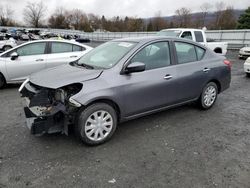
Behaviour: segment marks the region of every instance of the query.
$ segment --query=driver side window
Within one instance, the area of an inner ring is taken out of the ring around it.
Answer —
[[[40,43],[35,43],[26,45],[21,47],[17,49],[16,48],[16,52],[17,52],[19,56],[23,56],[36,55],[40,55],[45,53],[45,51],[46,43],[42,42]]]
[[[149,70],[169,66],[171,61],[170,60],[169,43],[167,42],[157,42],[147,46],[141,50],[132,58],[131,63],[136,62],[140,62],[145,64],[145,70]]]

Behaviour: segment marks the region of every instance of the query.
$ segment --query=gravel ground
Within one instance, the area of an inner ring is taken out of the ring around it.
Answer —
[[[250,91],[250,79],[246,78],[243,69],[243,61],[237,59],[237,52],[229,52],[227,57],[233,62],[231,88],[220,95],[215,106],[208,111],[201,111],[192,105],[188,105],[134,120],[120,125],[112,140],[105,144],[97,147],[89,147],[84,145],[76,139],[73,133],[68,136],[58,134],[36,137],[30,134],[25,124],[25,119],[22,108],[22,101],[17,91],[19,85],[12,85],[0,91],[0,134],[0,188],[11,187],[39,187],[43,188],[50,187],[137,187],[173,187],[208,188],[217,187],[224,188],[250,187]]]

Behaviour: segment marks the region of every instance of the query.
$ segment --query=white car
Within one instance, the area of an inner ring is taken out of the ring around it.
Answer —
[[[247,76],[250,77],[250,57],[248,58],[247,59],[244,64],[244,71],[245,71]]]
[[[239,54],[239,58],[241,58],[239,59],[246,58],[250,57],[250,47],[244,47],[240,49]]]
[[[17,46],[17,44],[15,40],[13,38],[5,39],[5,37],[1,36],[0,37],[0,52],[1,50],[4,51],[8,50],[10,49],[16,46]]]
[[[44,69],[53,67],[75,61],[88,52],[93,49],[92,47],[75,42],[66,40],[38,40],[36,41],[28,42],[0,54],[0,88],[9,83],[20,83],[24,81],[30,74],[40,71]]]

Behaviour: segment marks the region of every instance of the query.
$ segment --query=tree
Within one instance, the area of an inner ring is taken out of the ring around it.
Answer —
[[[230,6],[226,8],[222,13],[221,18],[219,22],[219,25],[220,29],[235,29],[237,24],[233,7]]]
[[[222,29],[220,28],[220,24],[222,17],[223,12],[225,9],[225,3],[223,2],[217,2],[215,6],[216,8],[215,15],[214,28],[217,29]]]
[[[68,21],[66,17],[67,15],[65,10],[61,7],[60,7],[55,10],[55,11],[48,20],[48,23],[49,27],[54,28],[64,29],[68,29],[70,25],[70,23]]]
[[[209,3],[205,2],[207,3],[203,3],[200,8],[201,10],[201,14],[202,14],[201,19],[200,22],[201,20],[200,26],[204,27],[205,25],[206,18],[209,11],[213,6]]]
[[[34,28],[41,27],[43,25],[42,22],[45,16],[46,10],[47,9],[43,2],[41,0],[39,3],[35,3],[27,2],[27,4],[25,8],[24,9],[23,14],[25,22],[31,26],[36,27]]]
[[[153,30],[156,31],[160,31],[160,30],[168,28],[168,24],[166,20],[165,21],[163,17],[162,19],[161,13],[160,11],[156,13],[155,16],[152,21]]]
[[[245,10],[244,14],[241,15],[238,20],[238,24],[237,28],[240,29],[250,29],[250,7],[247,7],[249,8]]]
[[[176,18],[177,26],[178,27],[191,27],[191,10],[187,8],[183,7],[184,8],[178,9],[175,11],[176,15],[175,20]]]
[[[13,25],[12,17],[14,12],[9,6],[0,6],[0,25],[4,26],[8,26]]]

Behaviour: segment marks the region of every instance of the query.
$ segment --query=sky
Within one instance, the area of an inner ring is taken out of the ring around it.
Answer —
[[[190,8],[194,12],[199,12],[201,4],[208,2],[214,6],[218,2],[223,2],[227,5],[232,6],[236,9],[246,9],[250,4],[250,0],[189,0],[183,1],[185,0],[43,0],[47,7],[47,15],[52,14],[57,7],[63,7],[66,9],[72,9],[77,8],[82,10],[87,13],[93,13],[101,16],[105,14],[105,17],[110,18],[114,16],[129,16],[146,18],[155,16],[160,10],[162,16],[169,16],[174,14],[176,10],[182,7]],[[22,13],[24,8],[27,1],[23,0],[1,0],[0,5],[7,5],[11,7],[14,11],[14,18],[22,22],[23,17]],[[29,0],[29,2],[40,2],[37,0]]]

